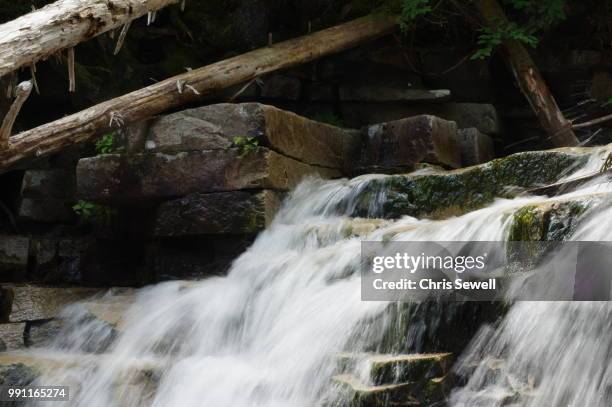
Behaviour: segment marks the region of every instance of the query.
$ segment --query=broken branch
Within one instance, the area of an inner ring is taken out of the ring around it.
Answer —
[[[10,138],[13,126],[21,108],[31,93],[33,86],[32,81],[23,82],[18,85],[16,89],[16,97],[0,127],[0,148],[4,150],[8,149],[10,142]]]

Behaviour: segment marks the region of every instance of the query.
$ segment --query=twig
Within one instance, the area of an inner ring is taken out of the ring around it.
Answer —
[[[32,81],[22,82],[17,86],[15,91],[16,97],[1,125],[0,130],[0,148],[3,150],[7,149],[9,146],[12,129],[19,112],[31,93],[33,86]]]
[[[605,116],[585,122],[577,124],[573,124],[572,127],[574,129],[579,129],[592,126],[598,124],[611,120],[612,120],[612,114],[610,114]]]
[[[182,0],[180,7],[180,11],[181,9],[182,13],[185,9],[186,4],[186,0]]]
[[[70,48],[68,51],[68,62],[69,84],[69,92],[74,92],[76,91],[76,87],[75,64],[75,52],[74,48]]]
[[[36,64],[31,64],[30,67],[31,76],[31,80],[35,89],[37,94],[40,94],[40,92],[36,77]]]
[[[131,22],[132,21],[128,22],[123,26],[120,34],[114,51],[114,55],[117,55],[120,51],[123,45],[130,27],[131,26]]]

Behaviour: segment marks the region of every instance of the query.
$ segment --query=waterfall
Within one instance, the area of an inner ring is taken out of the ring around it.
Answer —
[[[342,352],[410,352],[431,350],[431,330],[452,312],[464,312],[451,305],[413,304],[403,311],[400,304],[360,301],[360,244],[362,240],[380,240],[389,235],[395,240],[494,241],[506,239],[513,212],[524,205],[549,201],[541,196],[498,199],[487,207],[458,217],[437,221],[407,217],[392,221],[375,219],[386,193],[380,190],[369,202],[370,219],[350,218],[361,190],[376,176],[371,175],[349,180],[306,179],[285,202],[276,219],[233,264],[227,276],[188,282],[169,282],[139,290],[117,329],[88,317],[78,304],[64,311],[65,324],[53,345],[29,352],[55,360],[61,365],[38,380],[42,384],[67,384],[78,390],[66,405],[88,407],[136,406],[180,407],[313,406],[333,403],[329,382],[337,366],[333,358]],[[544,303],[520,302],[513,306],[501,323],[483,326],[457,364],[456,372],[466,377],[466,385],[453,391],[451,405],[501,405],[509,400],[482,397],[483,393],[503,394],[516,376],[516,386],[525,386],[525,394],[538,387],[521,402],[527,405],[579,405],[600,406],[611,388],[609,367],[611,311],[605,303]],[[596,215],[591,214],[574,235],[574,239],[595,240],[607,238],[612,209],[600,208]],[[390,328],[398,322],[398,313],[407,318],[406,329],[394,334]],[[571,194],[606,192],[610,188],[589,186]],[[491,374],[491,364],[502,365],[503,374]],[[102,302],[124,294],[111,292]],[[582,171],[588,174],[590,163]]]

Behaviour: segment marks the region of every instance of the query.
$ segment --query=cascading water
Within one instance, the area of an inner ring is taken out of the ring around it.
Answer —
[[[415,305],[404,312],[394,303],[360,301],[361,292],[359,270],[361,239],[380,240],[391,235],[394,240],[493,241],[506,239],[513,211],[526,204],[544,202],[546,198],[536,197],[497,200],[489,207],[443,221],[420,220],[408,217],[395,221],[352,219],[346,215],[353,212],[360,192],[374,176],[366,176],[348,181],[307,180],[292,194],[271,226],[234,263],[228,275],[195,282],[171,282],[140,290],[118,329],[90,319],[79,305],[66,309],[64,328],[53,345],[33,352],[61,365],[38,380],[42,384],[67,384],[78,390],[67,405],[89,407],[130,406],[204,406],[227,407],[258,406],[312,406],[330,403],[330,379],[336,367],[334,356],[341,352],[400,352],[428,350],[431,326],[442,323],[443,313],[460,312],[452,307]],[[481,397],[485,393],[505,391],[513,374],[542,391],[520,401],[529,405],[603,405],[601,396],[607,394],[611,381],[608,370],[611,341],[605,337],[610,327],[610,308],[603,304],[525,303],[515,304],[500,325],[484,327],[458,365],[457,372],[470,375],[466,385],[452,394],[451,405],[500,405],[508,401]],[[611,208],[590,217],[575,234],[575,239],[606,239]],[[508,375],[490,375],[487,362],[503,358]],[[375,215],[386,196],[382,190],[369,203],[370,214]],[[588,173],[602,159],[597,155],[582,171]],[[408,327],[393,337],[393,325],[401,322]],[[591,193],[594,187],[585,188],[573,194]],[[599,187],[599,192],[606,192],[608,187]]]

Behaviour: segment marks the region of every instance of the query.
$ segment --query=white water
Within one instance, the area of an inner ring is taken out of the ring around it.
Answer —
[[[378,240],[390,235],[396,240],[505,240],[512,212],[525,204],[545,201],[540,196],[497,201],[488,207],[444,222],[405,218],[394,222],[354,221],[342,215],[352,211],[355,197],[372,176],[346,181],[307,180],[296,190],[275,221],[233,265],[229,275],[187,284],[177,282],[165,283],[140,291],[137,300],[126,315],[122,331],[107,350],[103,346],[111,331],[97,322],[84,322],[77,306],[66,313],[73,322],[54,346],[39,353],[70,365],[40,380],[45,383],[68,383],[81,389],[68,405],[87,407],[137,406],[176,407],[319,406],[328,394],[330,378],[334,371],[333,355],[343,351],[394,351],[419,350],[427,346],[427,326],[439,322],[435,307],[417,319],[400,341],[387,350],[381,345],[386,328],[393,323],[393,304],[360,301],[359,255],[361,239]],[[600,406],[602,389],[612,384],[608,374],[611,314],[606,304],[522,303],[515,305],[499,327],[484,328],[457,369],[465,373],[476,355],[480,362],[488,357],[505,358],[508,372],[529,384],[537,374],[540,393],[524,402],[536,406],[577,405]],[[502,405],[494,400],[482,401],[481,393],[508,389],[508,374],[490,378],[482,362],[465,387],[453,393],[453,405]],[[584,240],[607,239],[612,222],[612,208],[582,226],[575,236]],[[371,204],[372,214],[384,199],[383,191]],[[602,160],[598,155],[583,171],[588,172]],[[93,347],[105,352],[99,355],[84,354]],[[349,230],[362,230],[362,236],[346,236]],[[598,186],[596,192],[606,192],[611,188]],[[146,376],[141,372],[148,369],[153,373]],[[585,187],[578,194],[592,191]]]

